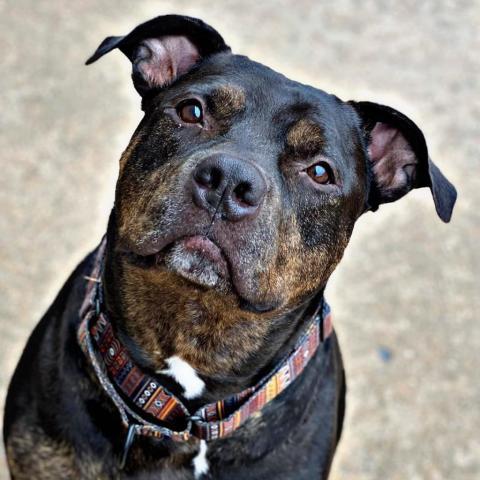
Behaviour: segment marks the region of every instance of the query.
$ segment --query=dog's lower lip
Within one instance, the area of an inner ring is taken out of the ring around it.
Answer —
[[[197,234],[192,236],[181,237],[165,246],[162,250],[155,255],[155,264],[162,268],[164,267],[195,283],[209,287],[216,287],[222,290],[228,289],[227,285],[230,281],[230,275],[229,268],[226,257],[219,246],[206,236]]]
[[[191,237],[187,237],[181,240],[181,242],[186,250],[200,253],[211,261],[215,263],[224,263],[225,261],[221,251],[219,247],[215,243],[205,236],[196,235]]]
[[[226,263],[223,255],[219,247],[211,240],[207,237],[200,235],[196,235],[180,238],[170,243],[163,248],[155,256],[156,263],[161,263],[167,251],[175,244],[181,244],[186,251],[199,253],[207,259],[215,263]]]

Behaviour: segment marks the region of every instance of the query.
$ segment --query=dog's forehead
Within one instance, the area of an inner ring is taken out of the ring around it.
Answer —
[[[201,92],[210,93],[218,89],[227,89],[233,94],[237,92],[243,94],[251,109],[261,110],[264,114],[269,112],[277,114],[282,113],[287,116],[300,117],[308,116],[315,117],[320,121],[329,118],[333,115],[338,116],[342,114],[343,102],[336,97],[322,90],[293,80],[260,63],[251,60],[246,56],[227,54],[218,54],[204,60],[187,78],[185,82],[181,82],[182,87],[191,89],[197,87]]]

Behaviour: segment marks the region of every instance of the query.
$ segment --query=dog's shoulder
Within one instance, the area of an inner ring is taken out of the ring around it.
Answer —
[[[75,355],[75,349],[66,347],[79,320],[78,312],[84,295],[86,283],[85,278],[92,264],[95,252],[92,252],[80,263],[69,277],[51,305],[34,329],[25,347],[9,387],[5,408],[4,439],[8,442],[16,424],[22,423],[22,419],[36,417],[43,404],[48,405],[52,411],[51,402],[58,393],[57,385],[64,363],[58,361],[66,355]]]
[[[36,478],[41,479],[72,478],[79,473],[76,457],[78,457],[77,444],[66,440],[72,433],[65,435],[64,428],[66,418],[78,417],[80,422],[83,417],[76,407],[83,391],[91,387],[84,373],[83,358],[76,339],[76,331],[80,320],[79,312],[85,293],[87,282],[86,278],[91,271],[96,253],[95,249],[78,265],[69,277],[55,299],[30,336],[10,385],[5,408],[4,435],[10,469],[15,478]],[[95,464],[94,458],[92,456],[82,463],[81,474],[89,474],[84,478],[101,478],[100,473],[104,468],[99,464]],[[78,437],[73,431],[73,437]]]

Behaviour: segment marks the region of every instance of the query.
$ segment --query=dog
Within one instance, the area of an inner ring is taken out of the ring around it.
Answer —
[[[344,101],[321,90],[292,81],[262,64],[232,53],[220,34],[201,20],[169,14],[146,22],[125,36],[107,37],[86,64],[92,63],[112,50],[119,49],[131,60],[133,85],[140,95],[144,116],[121,157],[114,205],[103,242],[76,268],[30,337],[10,384],[5,410],[4,439],[12,479],[122,478],[137,479],[326,479],[343,424],[346,386],[340,350],[323,293],[328,279],[342,257],[357,218],[385,203],[396,201],[415,188],[430,187],[438,217],[449,222],[456,198],[456,190],[430,159],[423,134],[413,121],[393,108],[371,102]]]

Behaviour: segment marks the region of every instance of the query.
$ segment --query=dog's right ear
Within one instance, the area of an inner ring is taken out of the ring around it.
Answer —
[[[147,94],[150,90],[167,86],[179,77],[187,72],[203,58],[218,52],[229,52],[230,50],[218,32],[201,20],[185,16],[173,15],[166,15],[157,17],[138,26],[126,36],[107,37],[87,61],[87,65],[91,64],[107,53],[118,47],[130,60],[132,64],[132,79],[135,87],[141,96]]]

